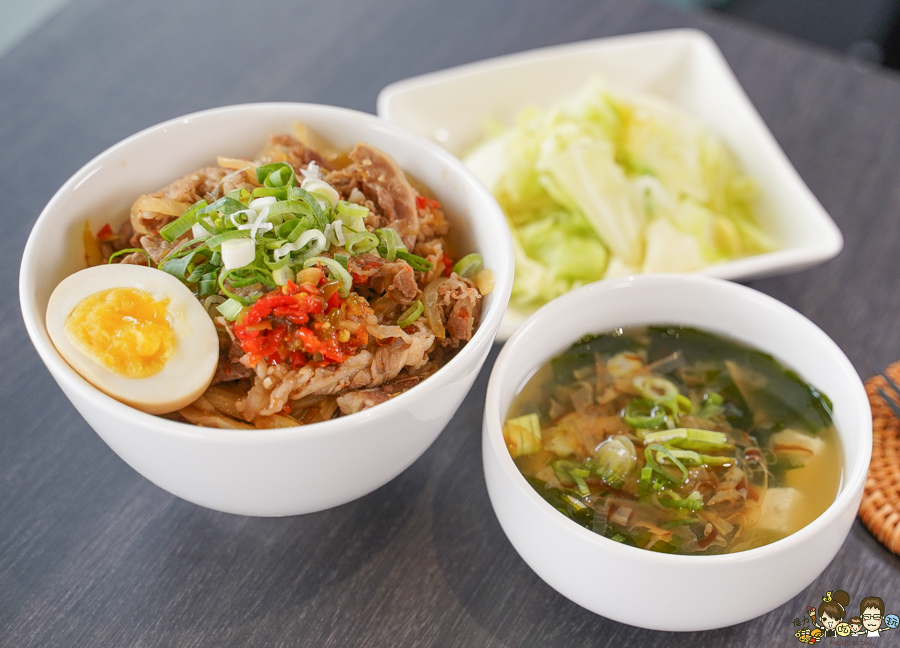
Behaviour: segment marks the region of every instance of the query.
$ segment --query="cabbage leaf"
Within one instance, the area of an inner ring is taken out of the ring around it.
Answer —
[[[517,308],[534,308],[579,285],[604,278],[640,272],[690,272],[717,263],[774,249],[777,243],[757,225],[754,215],[756,185],[744,174],[723,141],[705,129],[697,120],[658,98],[610,92],[600,80],[593,80],[575,95],[545,110],[533,106],[522,111],[512,127],[491,136],[463,160],[496,197],[510,224],[515,245],[516,274],[511,302]]]

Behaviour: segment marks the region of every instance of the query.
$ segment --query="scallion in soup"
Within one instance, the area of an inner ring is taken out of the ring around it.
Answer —
[[[841,454],[828,397],[770,356],[726,337],[676,325],[623,329],[586,337],[542,367],[525,385],[512,404],[504,429],[505,442],[520,471],[543,498],[576,523],[618,542],[659,552],[698,555],[736,552],[764,545],[793,533],[817,518],[834,500],[841,480]]]

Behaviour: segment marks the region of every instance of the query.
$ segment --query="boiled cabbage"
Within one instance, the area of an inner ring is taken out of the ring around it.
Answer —
[[[743,174],[727,146],[688,115],[659,99],[611,92],[600,80],[594,80],[572,97],[546,110],[531,107],[522,111],[513,127],[487,138],[464,161],[493,193],[506,214],[513,234],[517,268],[511,303],[518,308],[533,308],[581,284],[614,276],[644,272],[689,272],[717,263],[774,249],[776,243],[757,226],[753,213],[756,185]]]

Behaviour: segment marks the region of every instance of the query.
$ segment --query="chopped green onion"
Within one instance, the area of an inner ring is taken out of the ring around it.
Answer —
[[[278,226],[276,230],[276,237],[289,243],[293,243],[305,232],[311,228],[311,217],[305,214],[302,218],[289,220]],[[282,241],[274,241],[274,248],[280,247]]]
[[[721,408],[724,403],[723,397],[719,394],[715,392],[708,392],[703,396],[697,416],[704,418],[709,418],[721,411]]]
[[[197,266],[201,265],[198,259],[208,262],[213,253],[207,248],[202,247],[193,249],[184,255],[166,260],[157,267],[162,270],[174,276],[184,283],[192,283],[200,278],[194,275],[194,271]]]
[[[693,466],[700,466],[703,462],[700,454],[691,450],[685,450],[670,448],[669,452],[671,456],[681,461],[683,464]],[[662,464],[667,462],[665,457],[659,458],[659,462]]]
[[[157,265],[160,267],[168,261],[190,253],[193,251],[191,247],[195,244],[208,240],[208,237],[204,237],[200,238],[196,238],[187,241],[183,241],[175,248],[167,253],[160,261]]]
[[[463,257],[453,266],[452,271],[459,275],[460,277],[467,278],[471,277],[483,268],[483,259],[481,255],[477,253],[472,253]]]
[[[365,218],[368,216],[369,212],[368,208],[362,205],[359,205],[342,200],[337,203],[336,210],[339,214],[352,219],[357,217],[361,218]]]
[[[349,256],[342,254],[334,254],[334,260],[341,264],[344,269],[349,269]]]
[[[207,311],[211,318],[215,318],[215,314],[210,310],[212,306],[217,306],[221,304],[227,300],[218,294],[213,294],[215,295],[207,296],[203,301],[203,308]]]
[[[112,263],[113,259],[121,255],[138,252],[143,254],[146,258],[148,267],[153,267],[152,263],[152,259],[147,251],[141,248],[127,248],[118,251],[112,254],[108,259],[108,263]]]
[[[641,375],[634,378],[632,382],[636,390],[644,397],[659,403],[666,398],[673,398],[680,394],[678,389],[671,381],[657,376],[649,375]]]
[[[273,255],[277,261],[289,255],[292,252],[302,250],[308,245],[310,245],[309,249],[304,252],[304,256],[316,256],[326,249],[327,245],[327,241],[323,232],[317,229],[309,229],[301,235],[292,243],[286,243],[278,248]]]
[[[682,462],[672,455],[671,451],[661,444],[654,443],[646,446],[645,451],[646,465],[648,465],[662,478],[673,483],[678,483],[688,479],[688,471]],[[666,457],[681,471],[682,475],[681,480],[673,476],[661,467],[653,455],[654,450],[658,455],[660,454]]]
[[[648,492],[653,473],[653,468],[649,465],[645,465],[642,469],[639,483],[640,493],[644,494],[644,493]]]
[[[406,328],[416,321],[423,312],[424,310],[424,303],[420,300],[416,300],[412,305],[401,314],[397,321],[397,325],[402,328]]]
[[[657,494],[657,499],[661,505],[670,508],[674,508],[690,510],[699,510],[703,508],[703,502],[702,495],[697,491],[693,491],[687,498],[681,498],[678,494],[671,491],[665,491]]]
[[[398,250],[396,253],[396,258],[403,260],[415,270],[421,272],[426,272],[432,269],[433,265],[426,259],[420,256],[408,252],[404,250]]]
[[[593,473],[601,479],[605,483],[612,488],[619,488],[625,483],[621,476],[608,467],[601,465],[593,465]]]
[[[215,308],[229,321],[234,321],[238,316],[244,306],[240,302],[232,298],[230,298]]]
[[[293,269],[285,266],[274,269],[272,273],[275,283],[280,286],[287,285],[288,280],[293,281],[297,278]],[[289,261],[286,257],[285,262]]]
[[[721,456],[704,454],[700,453],[699,456],[702,464],[713,467],[723,467],[733,465],[736,461],[735,457],[729,456]]]
[[[352,278],[347,270],[338,262],[331,258],[322,256],[317,256],[306,260],[303,264],[304,269],[320,264],[328,268],[332,278],[343,281],[343,287],[349,291],[352,289]]]
[[[357,256],[377,248],[379,241],[378,237],[374,234],[369,232],[361,232],[346,236],[347,243],[346,248],[349,253],[353,256]]]
[[[213,214],[217,212],[225,216],[246,210],[247,206],[241,202],[228,196],[225,196],[200,209],[198,215],[205,214]]]
[[[211,250],[218,252],[222,243],[229,240],[242,237],[249,238],[250,234],[249,230],[240,230],[232,229],[212,237],[206,240],[206,246]]]
[[[577,469],[570,470],[569,473],[575,482],[579,495],[586,496],[590,494],[590,490],[584,478],[590,476],[590,471],[576,468]]]
[[[283,200],[269,206],[268,216],[269,218],[282,215],[305,215],[310,214],[310,207],[305,203],[298,200]]]
[[[577,498],[568,494],[564,494],[561,499],[565,500],[568,504],[574,508],[576,512],[579,512],[586,509],[587,505]]]
[[[380,241],[378,249],[384,259],[388,261],[395,261],[398,250],[407,251],[398,233],[393,228],[382,228],[375,231]]]
[[[198,212],[207,205],[206,201],[201,199],[193,205],[183,214],[175,220],[170,222],[160,229],[158,233],[163,239],[170,243],[178,238],[191,229],[197,221]]]
[[[340,194],[330,184],[323,180],[318,178],[305,178],[300,186],[305,190],[319,198],[325,200],[329,208],[334,208],[340,200]]]
[[[561,484],[567,487],[575,486],[575,480],[571,474],[571,470],[579,468],[581,465],[576,462],[568,460],[556,460],[551,463],[551,466]]]
[[[623,416],[624,421],[630,426],[637,429],[646,429],[658,427],[664,423],[665,419],[665,413],[663,408],[657,403],[649,399],[641,398],[636,398],[629,402],[625,409]]]
[[[677,387],[670,381],[658,376],[648,375],[641,375],[634,378],[632,383],[635,388],[643,397],[663,405],[671,415],[678,415],[692,411],[692,404],[689,399],[681,395]]]
[[[324,209],[320,201],[312,194],[299,187],[290,187],[288,190],[288,198],[291,200],[302,200],[309,206],[316,228],[324,232],[325,228],[332,220],[329,216],[329,209]]]
[[[666,443],[679,448],[706,452],[728,450],[733,449],[734,445],[730,443],[727,435],[721,432],[692,428],[676,428],[669,430],[663,430],[656,432],[648,432],[643,435],[645,443]]]
[[[276,162],[256,167],[257,181],[266,188],[286,188],[292,186],[296,186],[296,177],[294,169],[288,164],[284,162]]]
[[[238,201],[245,205],[248,204],[250,198],[252,198],[252,194],[244,188],[239,188],[228,192],[226,196],[230,198]]]
[[[682,473],[681,480],[682,481],[688,480],[688,470],[680,460],[674,455],[672,450],[660,444],[651,444],[646,448],[657,451],[657,460],[660,455],[669,459]],[[676,477],[674,481],[678,481]]]
[[[217,284],[218,272],[211,272],[203,275],[198,284],[198,297],[205,297],[217,294]]]
[[[262,186],[263,187],[255,187],[252,192],[252,197],[255,198],[272,196],[282,200],[287,199],[288,193],[288,187],[271,188]]]

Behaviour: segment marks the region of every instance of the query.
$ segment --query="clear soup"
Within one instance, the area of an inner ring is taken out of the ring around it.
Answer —
[[[842,475],[842,455],[829,398],[769,355],[725,337],[676,325],[627,328],[584,338],[542,367],[523,387],[511,406],[504,428],[505,442],[519,470],[546,501],[578,524],[615,541],[653,551],[691,555],[706,555],[741,551],[765,545],[797,531],[819,516],[836,498]]]

